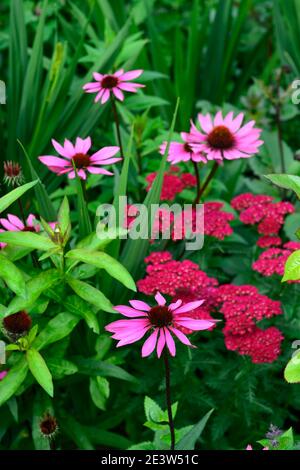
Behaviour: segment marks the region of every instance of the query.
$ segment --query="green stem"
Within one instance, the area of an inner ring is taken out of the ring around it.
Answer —
[[[173,450],[175,449],[175,431],[173,417],[172,413],[171,398],[170,376],[170,368],[168,355],[167,351],[164,351],[163,358],[164,358],[165,372],[165,378],[166,398],[168,415],[168,419],[170,431],[171,441],[171,445],[170,449]]]
[[[200,202],[201,197],[205,191],[210,182],[213,178],[215,174],[219,167],[219,165],[216,161],[210,172],[201,188],[197,198],[195,202],[196,204]]]
[[[197,163],[193,161],[193,164],[196,178],[197,192],[196,197],[194,203],[195,204],[199,203],[200,199],[201,189],[200,177],[199,170]]]
[[[114,119],[116,127],[117,136],[118,142],[120,149],[121,156],[124,157],[124,155],[122,143],[120,128],[120,123],[116,105],[115,100],[113,97],[111,99],[113,115],[114,115]]]

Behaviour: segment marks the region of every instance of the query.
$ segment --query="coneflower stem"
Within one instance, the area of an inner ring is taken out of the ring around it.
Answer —
[[[113,113],[114,117],[115,124],[116,126],[116,130],[117,134],[118,144],[120,148],[121,157],[124,157],[122,142],[120,128],[120,123],[116,105],[115,100],[114,98],[111,98],[112,108]]]
[[[88,203],[87,194],[86,184],[85,180],[81,179],[80,180],[80,181],[82,189],[83,196],[86,203]]]
[[[200,202],[201,197],[204,192],[218,169],[219,165],[216,161],[210,172],[201,188],[197,198],[195,202],[196,204]]]
[[[163,355],[165,368],[165,379],[166,399],[167,405],[168,419],[170,431],[171,441],[171,445],[170,449],[173,450],[175,449],[175,433],[173,417],[172,413],[171,398],[170,376],[170,367],[169,362],[168,353],[165,351]]]
[[[197,192],[196,197],[194,202],[195,204],[199,203],[200,197],[201,188],[200,179],[199,169],[197,163],[193,161],[193,164],[196,178]]]

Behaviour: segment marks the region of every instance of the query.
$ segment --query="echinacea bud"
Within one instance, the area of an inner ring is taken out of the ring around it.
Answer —
[[[19,312],[15,313],[8,316],[3,319],[3,328],[7,336],[14,341],[23,336],[27,334],[30,329],[32,324],[32,320],[28,313],[24,311]]]
[[[4,181],[8,186],[17,187],[21,185],[24,180],[24,179],[21,166],[16,162],[10,161],[5,161],[4,164]]]
[[[40,422],[40,431],[42,435],[46,438],[51,439],[54,437],[58,430],[58,426],[56,418],[48,413],[47,413]]]

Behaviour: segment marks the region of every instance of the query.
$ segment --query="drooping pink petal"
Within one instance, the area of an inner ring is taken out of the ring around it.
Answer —
[[[82,180],[86,180],[86,174],[84,170],[83,169],[79,169],[77,172],[79,178],[84,179]]]
[[[124,99],[124,95],[121,90],[117,87],[115,87],[112,89],[113,93],[118,100],[123,101]]]
[[[201,300],[197,301],[189,302],[180,307],[173,311],[175,315],[180,314],[191,311],[197,308],[203,304],[204,302],[204,300]]]
[[[68,178],[70,179],[74,179],[76,176],[76,174],[74,170],[70,171],[68,174]]]
[[[0,221],[1,225],[8,231],[20,231],[20,229],[19,229],[14,225],[10,223],[7,219],[3,218],[1,218]]]
[[[114,176],[112,175],[115,174],[103,168],[99,168],[95,166],[88,166],[87,169],[91,174],[101,174],[110,176]]]
[[[117,347],[120,347],[128,344],[132,344],[132,343],[140,340],[147,332],[150,328],[151,327],[147,327],[137,333],[136,336],[130,338],[120,340],[117,344]]]
[[[110,96],[110,91],[109,89],[105,89],[105,90],[103,94],[101,99],[101,103],[103,104],[107,102]]]
[[[137,88],[142,88],[146,86],[138,83],[134,83],[122,82],[118,84],[118,88],[124,91],[133,92],[133,93],[137,92]]]
[[[201,127],[204,131],[204,132],[208,134],[213,128],[213,126],[210,114],[205,115],[199,114],[198,115],[198,119],[200,123]]]
[[[180,307],[182,303],[182,300],[178,299],[180,300],[178,300],[174,303],[171,303],[169,306],[169,310],[172,311],[173,311]]]
[[[134,309],[141,311],[145,311],[147,312],[151,310],[151,307],[145,302],[138,300],[130,300],[129,302]]]
[[[41,156],[37,158],[44,164],[49,167],[63,168],[66,166],[67,162],[67,161],[61,158],[52,156]]]
[[[101,81],[103,77],[103,74],[97,73],[99,72],[94,72],[93,75],[94,79],[98,81]]]
[[[102,97],[105,91],[106,90],[102,88],[98,91],[100,92],[96,95],[94,102],[97,103]]]
[[[158,305],[163,306],[166,304],[166,299],[160,294],[162,293],[157,292],[157,294],[155,296],[155,300],[157,301]]]
[[[153,332],[147,339],[143,345],[142,350],[142,357],[146,357],[150,355],[154,350],[156,345],[157,338],[159,330],[157,327]]]
[[[186,335],[176,328],[169,326],[169,330],[171,330],[174,335],[184,344],[190,346],[192,346],[191,342],[189,340]]]
[[[186,317],[187,318],[177,318],[176,316],[176,324],[195,331],[199,331],[208,329],[215,325],[215,322],[214,322],[207,320],[197,320]]]
[[[159,338],[157,344],[157,354],[158,358],[160,358],[163,350],[165,346],[166,341],[165,338],[164,329],[162,328],[160,328],[159,333]]]
[[[147,316],[147,315],[144,311],[134,308],[122,305],[121,305],[113,307],[115,308],[113,309],[117,311],[127,317],[132,317],[130,318],[139,317]],[[144,304],[144,302],[136,301],[132,301],[130,302],[132,305],[137,302],[143,304]],[[148,307],[146,303],[145,305]]]
[[[164,327],[164,332],[167,346],[172,357],[173,355],[173,358],[176,354],[176,348],[175,343],[168,329],[169,328]]]

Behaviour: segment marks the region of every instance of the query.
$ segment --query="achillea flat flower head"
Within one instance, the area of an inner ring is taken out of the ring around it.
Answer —
[[[96,104],[99,100],[103,104],[107,102],[111,95],[120,101],[124,101],[124,96],[123,91],[131,92],[136,93],[137,89],[146,86],[135,82],[130,81],[139,77],[144,71],[140,69],[126,72],[122,69],[112,74],[101,74],[94,71],[93,76],[96,81],[87,83],[83,86],[83,90],[87,93],[96,93],[95,102]]]
[[[210,114],[205,115],[199,114],[198,119],[201,128],[200,132],[192,121],[190,133],[186,135],[189,143],[194,152],[198,153],[201,152],[206,156],[207,160],[212,160],[221,161],[225,159],[232,160],[242,158],[248,158],[257,153],[259,148],[264,142],[258,139],[262,130],[254,127],[256,121],[251,121],[242,126],[244,114],[240,113],[234,119],[233,112],[229,112],[224,118],[220,110],[213,119]]]
[[[175,198],[177,194],[180,194],[184,189],[196,186],[196,180],[195,176],[189,173],[184,173],[180,174],[180,170],[176,166],[177,172],[171,166],[170,170],[164,173],[162,188],[161,193],[161,200],[166,200],[171,201]],[[157,172],[154,172],[147,175],[146,180],[149,183],[145,191],[149,192],[155,179],[157,175]]]
[[[281,238],[277,236],[270,236],[264,235],[258,239],[256,244],[261,248],[266,248],[271,247],[280,246],[282,242]]]
[[[26,335],[30,329],[32,324],[32,320],[26,311],[21,311],[16,313],[9,315],[2,320],[2,324],[3,330],[8,337],[14,341],[21,337]]]
[[[21,166],[16,162],[10,161],[5,161],[4,164],[4,183],[5,183],[9,186],[16,187],[20,186],[24,180],[24,179]]]
[[[118,340],[117,348],[118,347],[134,343],[144,337],[147,332],[150,332],[150,336],[146,340],[142,348],[142,357],[147,357],[156,349],[159,358],[166,346],[172,356],[176,356],[176,348],[173,336],[177,338],[180,342],[188,346],[194,347],[186,336],[179,328],[184,327],[194,331],[206,330],[210,328],[214,325],[216,320],[198,320],[188,317],[187,313],[203,304],[203,300],[198,300],[184,304],[180,299],[167,306],[165,298],[158,292],[155,296],[158,305],[150,306],[145,302],[137,300],[133,300],[129,302],[131,307],[121,305],[114,308],[124,316],[131,318],[128,320],[119,320],[111,323],[104,328],[113,334],[112,338]]]
[[[40,425],[39,425],[42,436],[49,439],[53,439],[56,434],[58,431],[58,426],[56,418],[48,413],[46,413],[46,414],[40,422]]]
[[[40,156],[39,160],[48,167],[49,170],[59,175],[68,174],[69,179],[74,179],[76,175],[74,168],[75,167],[79,178],[85,180],[87,176],[86,172],[93,174],[113,175],[113,173],[101,167],[104,165],[111,165],[123,159],[119,157],[114,157],[119,150],[119,147],[113,146],[104,147],[91,155],[89,151],[92,145],[91,137],[84,139],[79,138],[78,136],[74,145],[69,140],[65,139],[63,146],[53,139],[52,142],[54,149],[64,158],[60,158],[55,156]]]

